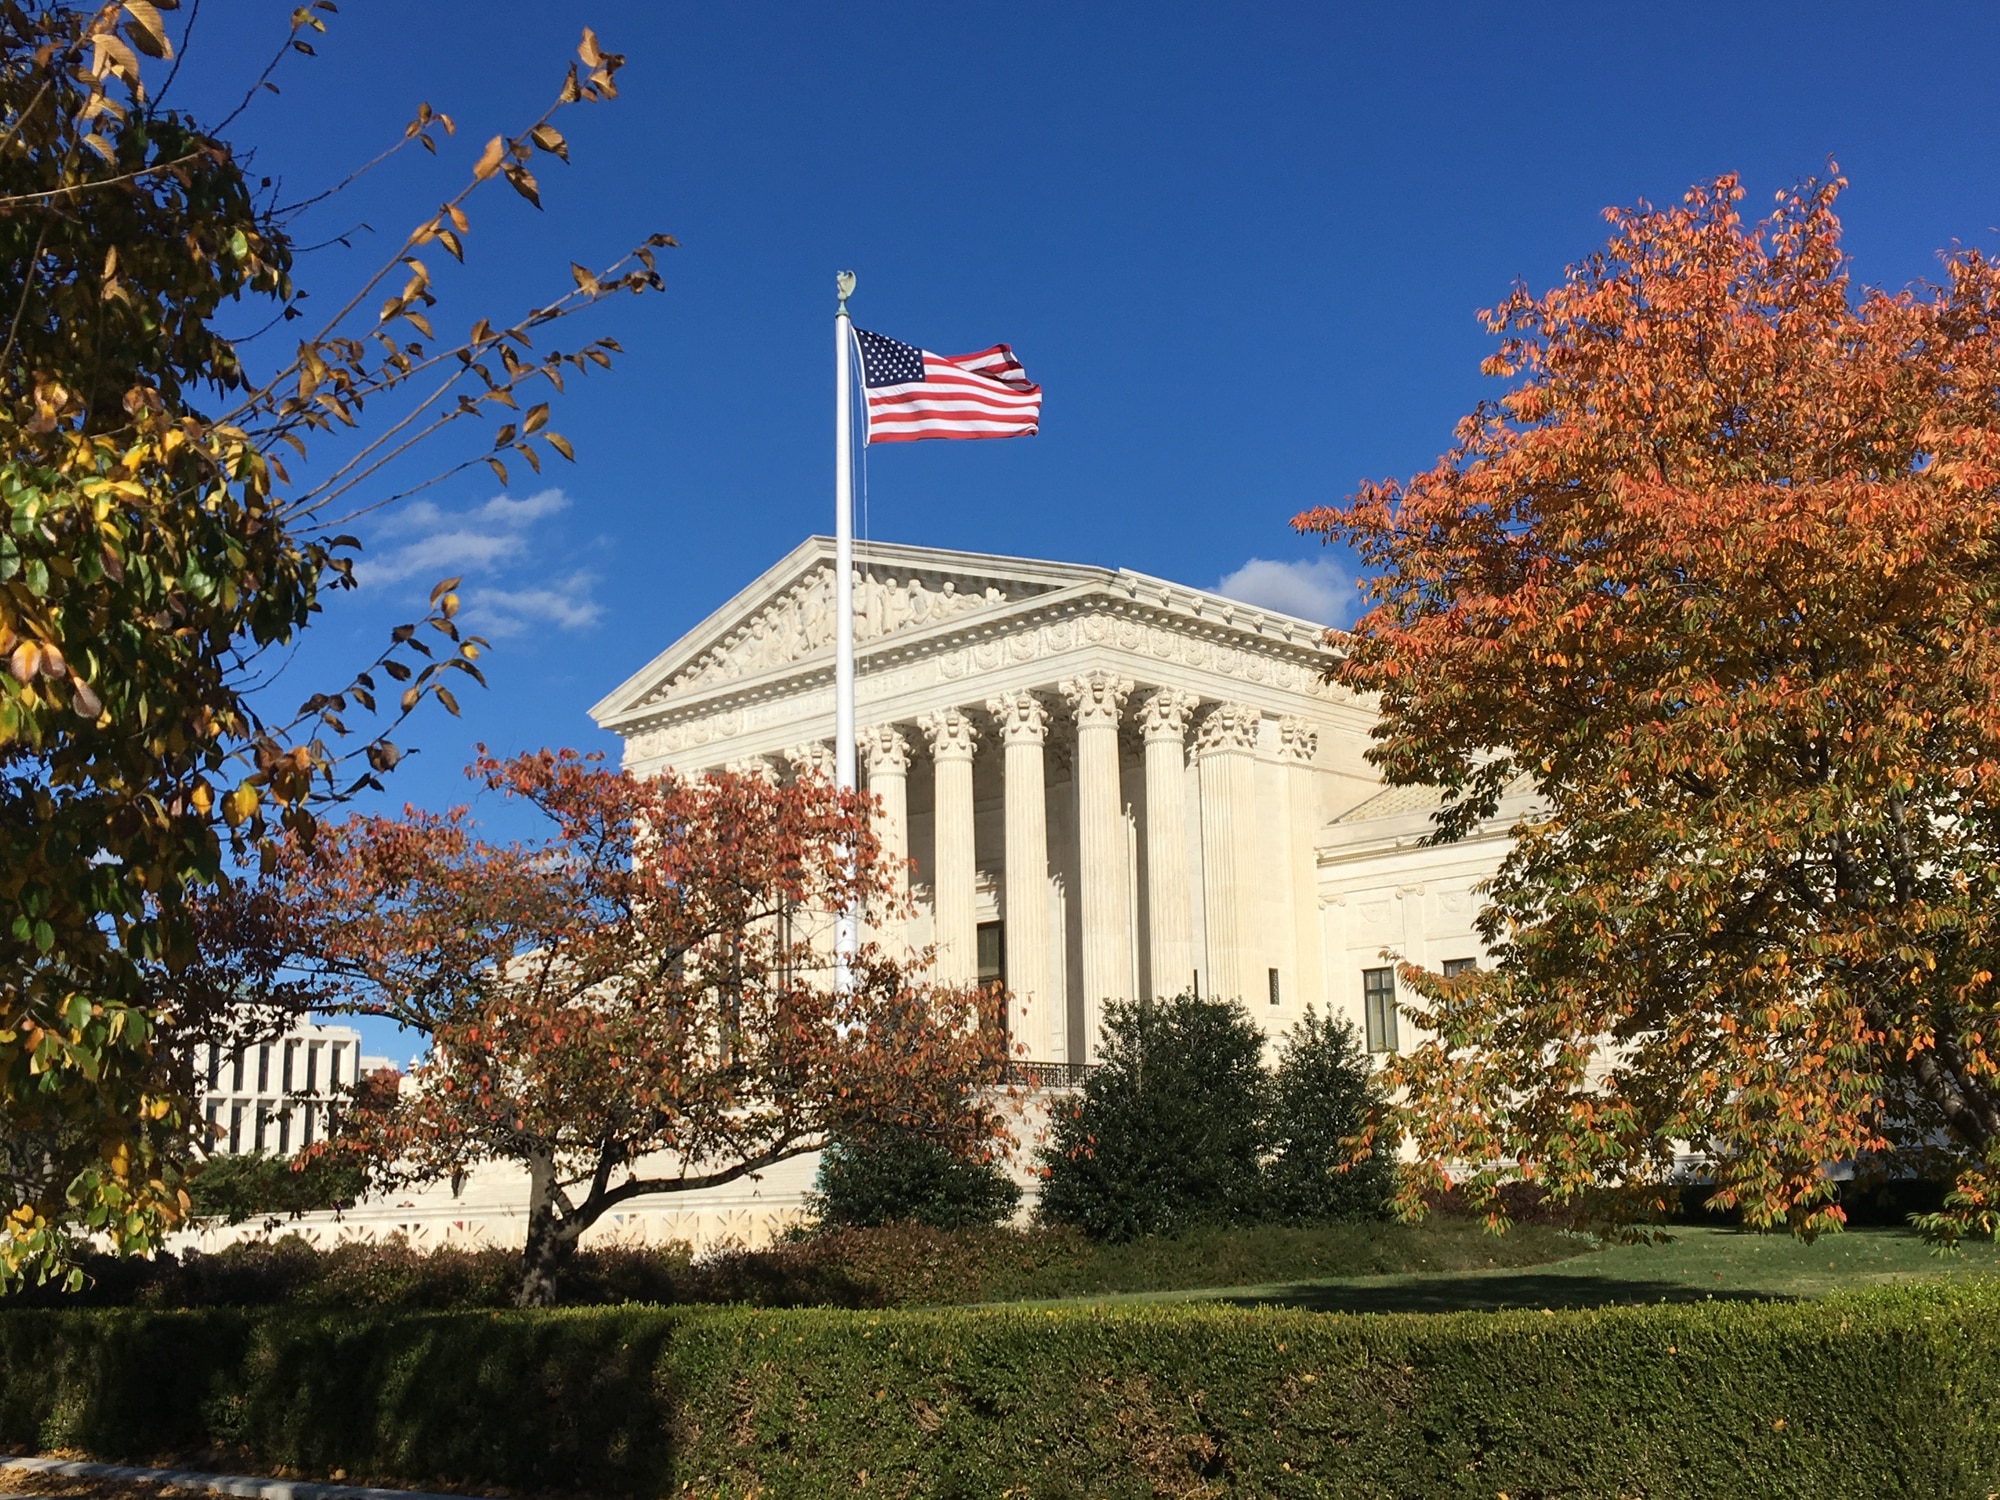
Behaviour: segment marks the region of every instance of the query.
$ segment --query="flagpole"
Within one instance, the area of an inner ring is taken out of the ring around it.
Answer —
[[[852,407],[850,381],[851,325],[846,304],[856,281],[851,271],[837,274],[836,349],[836,544],[834,602],[835,626],[835,741],[836,781],[840,791],[853,791],[857,788],[853,598],[852,473]],[[853,963],[858,944],[858,915],[852,904],[835,918],[836,983],[843,994],[851,988]]]

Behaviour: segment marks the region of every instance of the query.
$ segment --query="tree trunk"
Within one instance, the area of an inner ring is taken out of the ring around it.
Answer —
[[[529,1160],[531,1182],[529,1217],[520,1278],[515,1299],[517,1306],[525,1308],[553,1306],[557,1299],[558,1275],[575,1247],[575,1231],[558,1216],[558,1197],[553,1159],[538,1157]]]

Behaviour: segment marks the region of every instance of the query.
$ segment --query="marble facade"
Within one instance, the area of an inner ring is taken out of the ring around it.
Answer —
[[[1131,571],[871,542],[857,548],[857,753],[864,785],[880,799],[883,844],[908,875],[917,914],[900,936],[915,948],[936,944],[938,973],[955,980],[1002,979],[1015,998],[1008,1025],[1028,1061],[1090,1063],[1105,1001],[1187,991],[1241,1000],[1274,1039],[1312,1007],[1349,1018],[1379,1052],[1411,1044],[1411,1026],[1395,1015],[1397,957],[1433,967],[1479,961],[1478,886],[1497,866],[1531,793],[1516,787],[1489,824],[1453,846],[1425,844],[1437,796],[1426,788],[1385,788],[1367,758],[1373,706],[1323,680],[1330,652],[1320,625]],[[592,718],[624,740],[624,765],[637,774],[729,770],[778,778],[832,773],[832,541],[809,538],[593,707]],[[590,1239],[760,1242],[793,1222],[815,1167],[809,1157],[716,1192],[638,1201]],[[399,1232],[427,1243],[520,1243],[526,1178],[493,1164],[454,1191],[442,1186],[299,1226],[323,1238]],[[208,1227],[204,1245],[256,1232]]]
[[[1312,1006],[1362,1016],[1349,937],[1341,820],[1383,790],[1365,754],[1375,716],[1367,703],[1323,680],[1329,652],[1318,624],[1126,570],[871,542],[856,551],[857,725],[862,782],[882,799],[885,842],[909,863],[919,915],[904,936],[915,946],[937,945],[937,972],[947,979],[1003,978],[1016,999],[1010,1023],[1019,1050],[1038,1062],[1091,1062],[1105,1001],[1189,990],[1239,999],[1276,1034]],[[593,718],[625,741],[624,765],[636,773],[750,768],[780,776],[831,754],[833,542],[810,538],[594,707]],[[1406,851],[1394,883],[1408,884],[1433,855]]]

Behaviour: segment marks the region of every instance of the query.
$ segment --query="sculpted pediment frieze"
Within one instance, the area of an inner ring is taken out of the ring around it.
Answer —
[[[673,677],[665,689],[670,693],[729,681],[800,661],[832,649],[834,638],[833,577],[831,568],[819,568],[753,615]],[[869,573],[855,587],[855,639],[863,643],[1009,603],[1008,592],[992,584],[961,589],[956,580]]]

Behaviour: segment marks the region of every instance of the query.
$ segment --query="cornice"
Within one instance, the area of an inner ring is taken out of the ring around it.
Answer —
[[[857,680],[924,658],[1019,634],[1062,620],[1080,621],[1093,616],[1129,621],[1323,672],[1333,658],[1322,626],[1125,570],[1095,570],[1101,575],[1021,600],[972,611],[856,645]],[[832,652],[822,650],[806,658],[616,712],[606,712],[604,703],[592,711],[601,727],[625,735],[660,729],[675,723],[808,692],[832,683]],[[923,558],[960,556],[922,552]],[[928,571],[952,571],[930,563]]]

